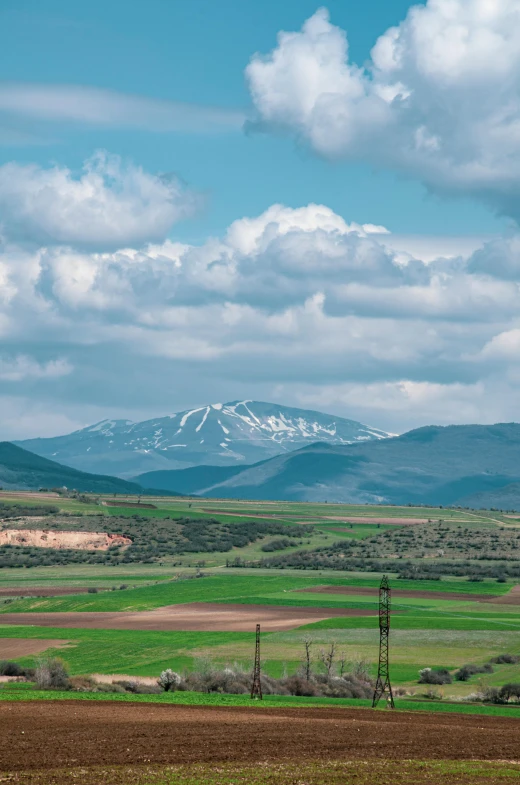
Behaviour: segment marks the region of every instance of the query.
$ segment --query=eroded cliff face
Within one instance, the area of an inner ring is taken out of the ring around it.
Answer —
[[[4,529],[0,534],[0,546],[9,545],[18,546],[73,550],[89,550],[104,551],[113,546],[128,546],[132,544],[131,539],[121,535],[102,532],[60,531],[45,529]]]

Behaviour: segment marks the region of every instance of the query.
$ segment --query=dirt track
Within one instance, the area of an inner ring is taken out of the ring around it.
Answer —
[[[29,625],[69,628],[125,629],[169,631],[252,631],[259,622],[263,631],[287,631],[303,625],[333,617],[356,616],[376,616],[378,611],[359,609],[250,605],[207,603],[192,603],[188,604],[167,606],[150,611],[132,612],[54,612],[10,613],[0,614],[0,624]]]
[[[0,703],[0,770],[13,771],[108,765],[240,761],[261,761],[323,759],[328,760],[380,758],[395,759],[445,759],[518,760],[520,720],[466,715],[388,712],[357,709],[316,708],[312,709],[216,708],[76,701]]]
[[[474,594],[434,591],[423,591],[392,589],[392,597],[428,599],[472,601],[487,601],[495,603],[499,602],[507,604],[512,603],[505,603],[506,598],[519,587],[514,587],[511,593],[502,597],[500,595],[478,594]],[[360,595],[377,597],[380,589],[369,587],[341,586],[318,586],[294,591],[299,592],[304,592],[346,595]],[[520,604],[520,590],[516,595],[516,604]]]

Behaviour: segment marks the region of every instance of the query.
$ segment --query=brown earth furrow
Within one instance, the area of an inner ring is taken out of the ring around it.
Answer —
[[[409,712],[375,712],[364,709],[337,709],[333,708],[295,709],[201,707],[80,701],[8,702],[0,704],[0,770],[5,771],[28,771],[69,767],[134,765],[146,762],[153,764],[181,764],[203,762],[310,760],[381,759],[518,760],[520,721],[513,718]]]
[[[69,628],[124,629],[170,631],[244,631],[253,630],[256,624],[261,623],[263,631],[287,631],[305,624],[333,617],[356,616],[373,616],[377,614],[376,610],[333,608],[297,607],[206,603],[191,603],[189,604],[166,606],[151,611],[131,612],[49,612],[5,613],[0,615],[0,624],[31,625]]]

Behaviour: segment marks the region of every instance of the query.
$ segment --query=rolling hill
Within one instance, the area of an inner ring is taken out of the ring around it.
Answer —
[[[509,509],[520,508],[520,497],[515,496],[513,484],[520,483],[520,424],[511,423],[494,425],[430,426],[417,429],[393,438],[350,445],[313,444],[299,450],[232,471],[227,477],[218,477],[213,467],[193,469],[182,472],[164,472],[160,484],[175,491],[230,498],[278,499],[356,503],[419,504],[476,506],[479,499],[497,499],[503,492]],[[159,480],[155,472],[134,479],[144,485]]]
[[[144,491],[138,484],[109,476],[90,474],[68,467],[34,454],[18,446],[8,442],[0,442],[0,485],[3,489],[30,490],[41,488],[64,487],[84,492],[103,493],[140,494]]]
[[[390,434],[351,420],[313,411],[248,400],[213,404],[146,421],[135,423],[124,420],[106,420],[65,436],[35,439],[15,443],[43,457],[56,460],[83,471],[93,471],[128,477],[147,471],[185,468],[202,465],[225,466],[243,466],[295,450],[303,446],[317,441],[341,445],[387,438]]]

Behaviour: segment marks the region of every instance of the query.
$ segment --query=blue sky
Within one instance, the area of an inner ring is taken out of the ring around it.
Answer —
[[[252,54],[272,50],[279,29],[295,30],[319,7],[314,0],[264,0],[226,0],[216,3],[211,0],[118,0],[69,3],[64,0],[4,1],[0,15],[0,43],[5,81],[92,86],[160,99],[250,111],[251,103],[243,72]],[[0,160],[36,161],[46,164],[54,160],[76,169],[98,147],[131,159],[152,172],[174,172],[207,197],[205,208],[193,221],[175,227],[172,236],[196,242],[211,234],[220,234],[238,215],[258,214],[275,201],[295,207],[312,201],[326,204],[351,221],[380,223],[397,233],[463,235],[498,231],[504,222],[470,199],[444,200],[427,193],[420,183],[363,162],[334,164],[318,159],[291,139],[257,132],[246,136],[238,126],[232,133],[180,133],[72,127],[51,123],[40,126],[42,145],[0,149]],[[400,0],[338,0],[327,4],[333,22],[348,32],[352,60],[363,65],[377,37],[404,17],[411,3]]]
[[[332,0],[323,7],[310,0],[221,0],[89,0],[4,0],[0,7],[0,331],[0,439],[58,434],[107,418],[142,419],[215,401],[255,398],[338,413],[396,432],[423,424],[518,419],[520,327],[520,133],[520,0],[430,0],[417,4],[396,0]]]

